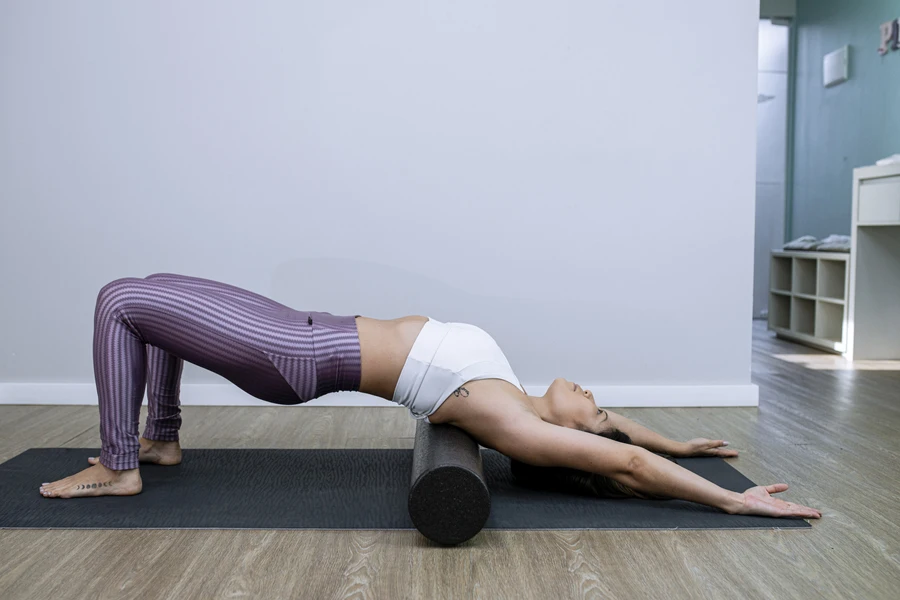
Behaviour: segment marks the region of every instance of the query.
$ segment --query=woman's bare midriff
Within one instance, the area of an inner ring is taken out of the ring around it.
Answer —
[[[382,320],[359,316],[356,320],[360,343],[361,361],[361,379],[359,391],[386,399],[391,400],[402,369],[416,339],[429,317],[415,315],[391,320]]]
[[[361,353],[361,381],[359,391],[386,399],[391,400],[405,362],[416,339],[427,321],[429,317],[415,315],[391,320],[382,320],[363,317],[356,317]],[[477,400],[478,396],[486,396],[501,394],[509,394],[524,398],[524,394],[513,385],[497,378],[464,383],[469,400]],[[429,419],[432,423],[451,422],[457,418],[454,397],[450,396]]]

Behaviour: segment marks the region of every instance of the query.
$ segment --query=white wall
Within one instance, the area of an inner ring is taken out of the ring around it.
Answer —
[[[715,0],[581,1],[271,1],[250,3],[195,0],[189,3],[9,2],[0,4],[0,251],[0,382],[3,401],[67,400],[69,391],[34,384],[91,382],[92,309],[99,287],[114,278],[172,271],[218,279],[255,290],[298,308],[388,318],[412,313],[481,325],[497,338],[526,387],[539,392],[557,375],[606,389],[597,396],[643,403],[691,403],[730,403],[756,400],[749,378],[753,238],[758,4]],[[224,382],[210,373],[188,367],[185,383]]]

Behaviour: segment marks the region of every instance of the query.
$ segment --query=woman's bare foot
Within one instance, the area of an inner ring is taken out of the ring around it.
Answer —
[[[40,488],[40,493],[44,496],[50,498],[69,498],[91,496],[118,495],[134,495],[140,493],[142,489],[142,481],[138,469],[122,470],[112,470],[99,463],[76,474],[52,483],[44,483]]]
[[[180,463],[182,459],[182,451],[178,441],[170,441],[148,440],[142,437],[140,440],[139,462],[157,464],[167,466],[176,465]],[[88,462],[93,465],[99,464],[99,457],[89,457]]]

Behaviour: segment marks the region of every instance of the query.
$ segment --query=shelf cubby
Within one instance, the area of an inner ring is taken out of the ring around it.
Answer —
[[[813,336],[815,332],[815,318],[816,302],[811,300],[794,296],[791,300],[790,329],[795,332],[810,336]]]
[[[823,260],[818,261],[818,285],[817,296],[837,300],[845,300],[846,278],[847,261]]]
[[[816,305],[815,328],[815,337],[827,340],[836,343],[841,343],[843,339],[843,321],[844,309],[842,305],[822,301],[818,301]]]
[[[786,329],[790,329],[791,299],[790,295],[771,293],[769,303],[769,322],[771,326],[775,328]]]
[[[795,258],[793,259],[792,272],[792,286],[791,288],[793,292],[811,296],[815,296],[816,292],[817,268],[817,260],[808,258]]]
[[[793,260],[791,257],[777,256],[773,256],[771,261],[770,276],[770,288],[773,290],[790,291],[792,283],[792,266]]]
[[[844,253],[775,250],[771,256],[769,308],[769,327],[779,335],[810,345],[832,351],[843,352],[847,349],[847,295],[849,272],[849,255]]]

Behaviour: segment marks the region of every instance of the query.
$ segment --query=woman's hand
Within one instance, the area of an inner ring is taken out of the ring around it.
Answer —
[[[734,457],[738,456],[738,451],[723,448],[728,445],[728,441],[716,440],[711,440],[704,438],[697,438],[686,442],[679,443],[671,454],[675,457],[681,458],[690,457],[712,456],[725,457]]]
[[[821,518],[821,512],[812,508],[774,498],[771,494],[782,492],[788,489],[788,484],[777,484],[750,488],[741,495],[743,503],[733,511],[728,511],[737,514],[757,515],[773,517],[788,517]]]

